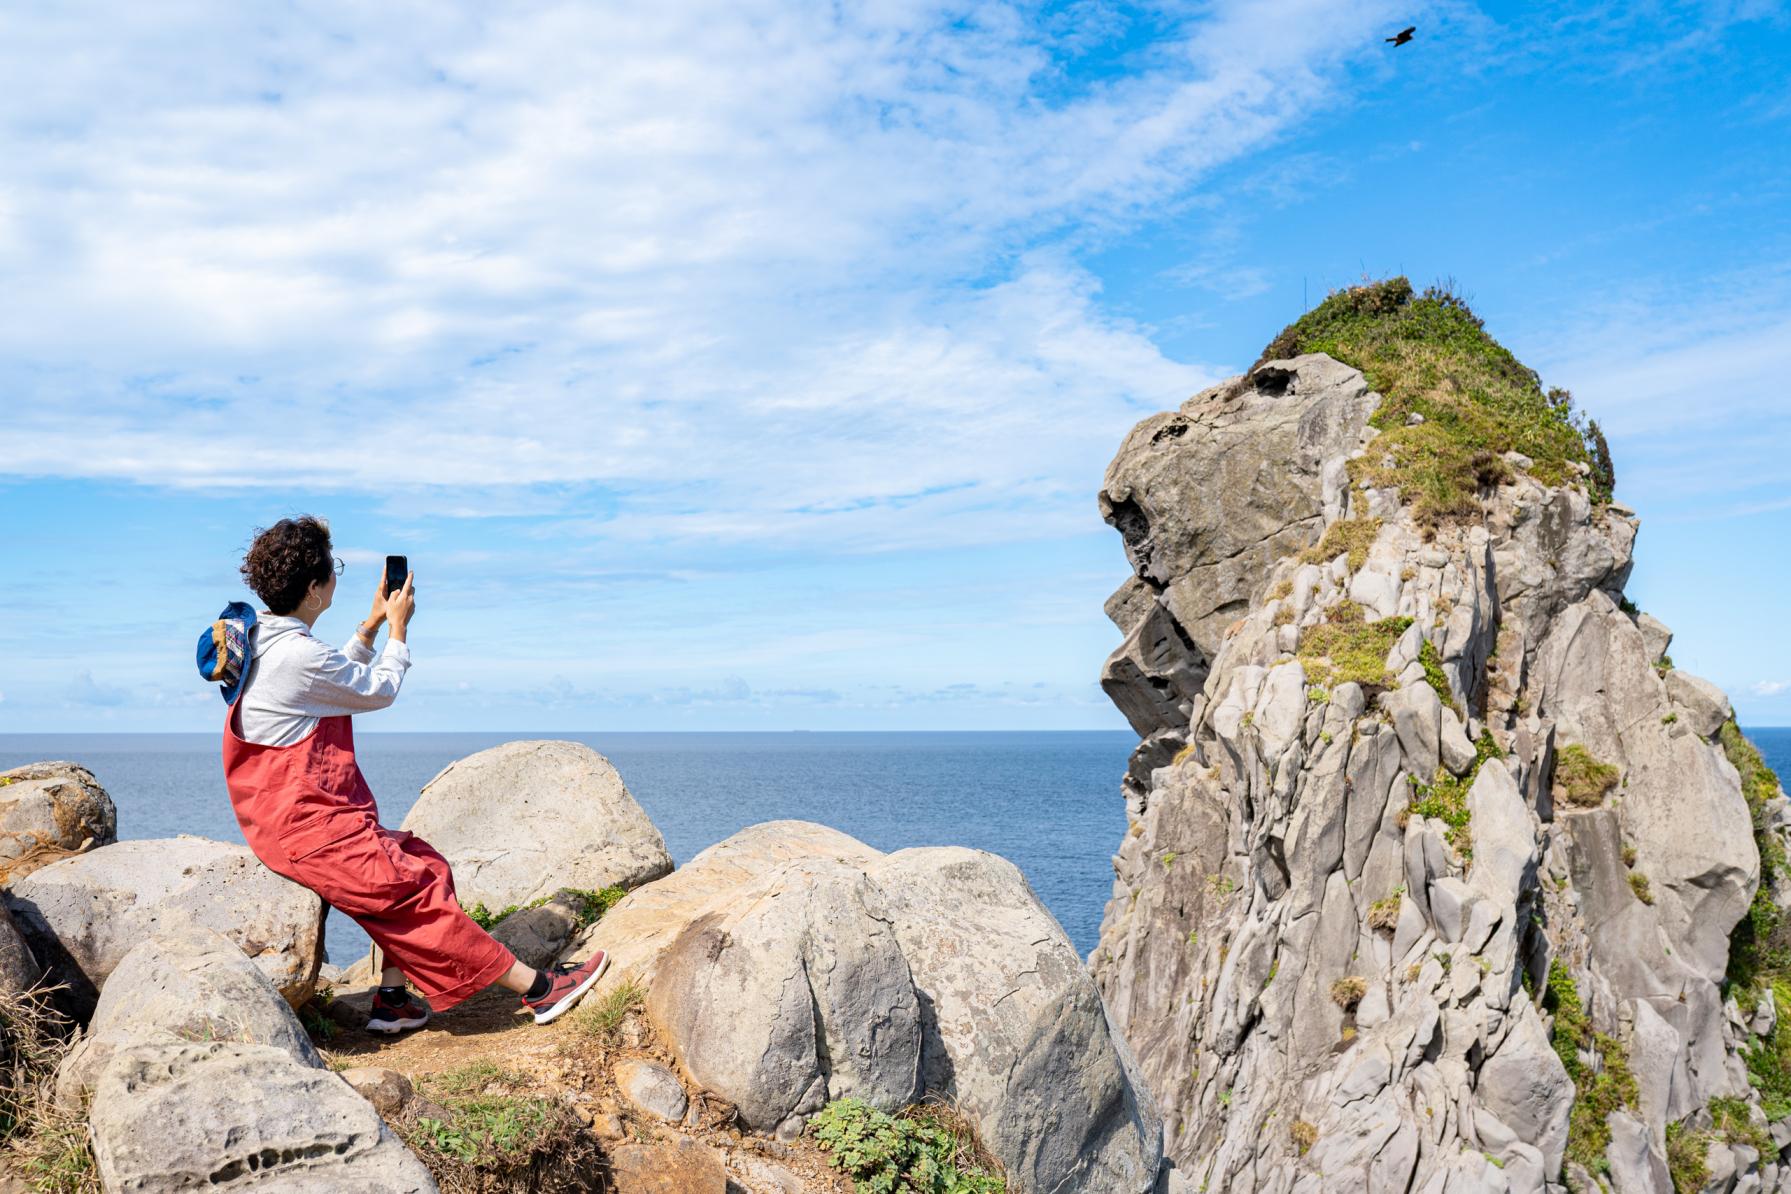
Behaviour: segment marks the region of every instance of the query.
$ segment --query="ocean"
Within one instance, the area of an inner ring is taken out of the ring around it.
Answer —
[[[1126,827],[1119,781],[1136,738],[1127,731],[1031,732],[630,733],[544,736],[582,741],[609,758],[660,831],[678,864],[750,823],[789,818],[818,821],[846,832],[881,850],[948,844],[986,849],[1014,861],[1085,957],[1093,950],[1112,881],[1110,858]],[[223,785],[218,738],[210,734],[0,735],[0,770],[44,759],[69,759],[91,768],[117,804],[121,838],[155,838],[187,833],[241,843]],[[357,754],[388,826],[397,826],[427,782],[451,761],[526,734],[364,733],[357,735]],[[346,965],[367,951],[367,938],[352,921],[332,911],[325,930],[330,961]],[[1791,727],[1748,731],[1780,776],[1791,778]]]
[[[927,845],[962,845],[994,852],[1014,861],[1085,957],[1094,948],[1113,877],[1110,860],[1126,827],[1120,781],[1136,736],[1126,731],[1081,732],[873,732],[528,734],[356,733],[357,758],[379,804],[382,823],[396,828],[428,782],[449,763],[502,742],[540,736],[581,741],[608,757],[663,836],[677,864],[748,825],[775,819],[803,819],[835,827],[882,851]],[[0,735],[0,770],[45,759],[69,759],[91,769],[116,803],[121,839],[160,838],[186,833],[239,843],[243,840],[231,812],[222,776],[219,739],[209,734]],[[329,960],[345,965],[367,952],[368,939],[348,917],[332,911],[325,924]]]

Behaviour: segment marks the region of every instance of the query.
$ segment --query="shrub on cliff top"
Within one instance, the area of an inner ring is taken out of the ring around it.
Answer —
[[[1355,479],[1377,487],[1397,486],[1422,524],[1478,515],[1480,489],[1511,478],[1503,453],[1517,450],[1532,460],[1531,474],[1547,485],[1577,479],[1579,463],[1594,468],[1588,483],[1595,500],[1609,500],[1612,481],[1608,454],[1594,428],[1582,422],[1566,390],[1542,388],[1539,377],[1490,336],[1462,298],[1447,288],[1432,287],[1417,295],[1406,277],[1397,277],[1335,292],[1280,333],[1264,350],[1262,361],[1321,351],[1360,370],[1384,400],[1370,421],[1383,433],[1351,468]]]

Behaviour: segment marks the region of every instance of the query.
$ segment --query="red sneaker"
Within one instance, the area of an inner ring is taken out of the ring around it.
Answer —
[[[583,963],[558,965],[544,971],[550,979],[549,989],[538,999],[523,997],[522,1002],[531,1011],[537,1024],[549,1023],[571,1008],[598,980],[607,968],[609,960],[605,951],[599,951]]]
[[[375,989],[367,1027],[367,1031],[391,1034],[423,1026],[430,1019],[431,1009],[422,1000],[407,991],[401,1000],[388,1001],[381,989]]]

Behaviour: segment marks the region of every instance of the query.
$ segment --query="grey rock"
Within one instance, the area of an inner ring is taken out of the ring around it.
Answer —
[[[335,1074],[302,1062],[277,1046],[213,1041],[138,1045],[116,1052],[99,1077],[91,1104],[90,1125],[95,1166],[104,1188],[158,1194],[226,1186],[273,1191],[327,1190],[344,1194],[433,1194],[438,1189],[424,1165],[390,1132],[375,1109]]]
[[[925,1090],[948,1097],[977,1123],[982,1141],[1002,1161],[1017,1189],[1097,1189],[1142,1194],[1153,1189],[1162,1154],[1161,1119],[1130,1054],[1067,937],[1012,864],[984,852],[950,847],[898,851],[875,862],[868,871],[887,894],[889,910],[922,1000]]]
[[[542,969],[555,961],[568,947],[582,925],[581,915],[585,910],[584,898],[562,890],[546,903],[511,914],[491,928],[491,936],[507,947],[526,965]]]
[[[1732,715],[1732,709],[1726,694],[1714,684],[1679,669],[1671,669],[1665,676],[1666,689],[1669,698],[1677,708],[1680,717],[1694,733],[1703,738],[1711,738]]]
[[[202,1041],[249,1043],[277,1047],[305,1066],[319,1067],[322,1062],[295,1014],[262,971],[234,944],[211,929],[174,925],[132,948],[114,969],[86,1031],[58,1066],[56,1098],[64,1107],[79,1107],[115,1053],[137,1045]]]
[[[1616,1194],[1673,1194],[1673,1186],[1664,1155],[1652,1147],[1648,1130],[1644,1125],[1626,1112],[1619,1110],[1606,1117],[1612,1139],[1605,1153],[1610,1163],[1610,1174]]]
[[[1646,613],[1640,613],[1636,619],[1636,625],[1643,638],[1645,657],[1651,665],[1662,659],[1666,654],[1673,636],[1672,631],[1656,618]]]
[[[626,1059],[614,1067],[615,1082],[622,1096],[639,1109],[663,1121],[676,1122],[683,1118],[688,1107],[688,1099],[676,1075],[662,1065],[644,1059]]]
[[[1481,1065],[1477,1093],[1480,1101],[1490,1112],[1543,1154],[1545,1172],[1558,1172],[1567,1143],[1568,1123],[1575,1090],[1534,1008],[1526,1001],[1514,1008],[1514,1023],[1495,1054]]]
[[[117,821],[114,803],[90,770],[72,762],[52,760],[0,771],[0,886],[9,885],[50,863],[73,854],[117,841]]]
[[[1441,709],[1439,745],[1443,764],[1455,775],[1465,775],[1475,762],[1476,752],[1459,717],[1453,708],[1445,706]]]
[[[557,741],[515,741],[482,751],[451,764],[427,784],[401,826],[427,840],[452,863],[458,897],[467,906],[479,901],[494,909],[526,904],[563,888],[598,890],[611,886],[630,888],[666,874],[673,868],[662,838],[607,759],[580,743]]]
[[[1104,611],[1122,634],[1129,634],[1138,623],[1157,603],[1157,592],[1134,575],[1126,578],[1105,603]]]
[[[244,847],[184,836],[171,839],[124,841],[50,864],[14,884],[6,897],[12,915],[50,977],[69,986],[68,997],[82,1020],[89,1016],[108,977],[130,949],[157,932],[190,924],[220,932],[250,956],[290,1005],[299,1006],[310,997],[322,956],[323,903],[314,893],[271,872]]]
[[[1407,770],[1428,782],[1440,763],[1441,703],[1437,693],[1427,684],[1416,682],[1382,695],[1381,705],[1392,719],[1405,760]]]
[[[340,1076],[348,1085],[365,1099],[384,1117],[394,1116],[413,1095],[413,1087],[409,1079],[402,1073],[385,1067],[370,1066],[366,1067],[354,1067],[341,1071]]]
[[[1207,659],[1166,607],[1153,603],[1141,616],[1104,665],[1100,685],[1142,738],[1162,730],[1185,730],[1189,722],[1192,703],[1199,695],[1207,670]]]
[[[4,904],[0,904],[0,996],[17,996],[38,986],[43,981],[43,972],[23,934],[18,929]]]
[[[1378,404],[1360,373],[1319,354],[1260,365],[1249,377],[1208,390],[1174,412],[1150,416],[1132,430],[1107,471],[1099,499],[1103,517],[1120,532],[1137,577],[1165,596],[1176,618],[1206,660],[1217,654],[1226,627],[1255,594],[1273,562],[1318,540],[1325,521],[1323,471],[1326,463],[1349,454],[1363,441],[1368,417]]]

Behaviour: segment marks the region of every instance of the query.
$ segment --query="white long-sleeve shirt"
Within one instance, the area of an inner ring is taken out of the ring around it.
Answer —
[[[388,707],[395,700],[411,660],[405,643],[389,640],[378,657],[355,636],[339,652],[313,636],[303,620],[261,612],[257,616],[251,669],[240,700],[240,735],[251,743],[276,746],[292,745],[308,735],[321,717],[370,711]]]

